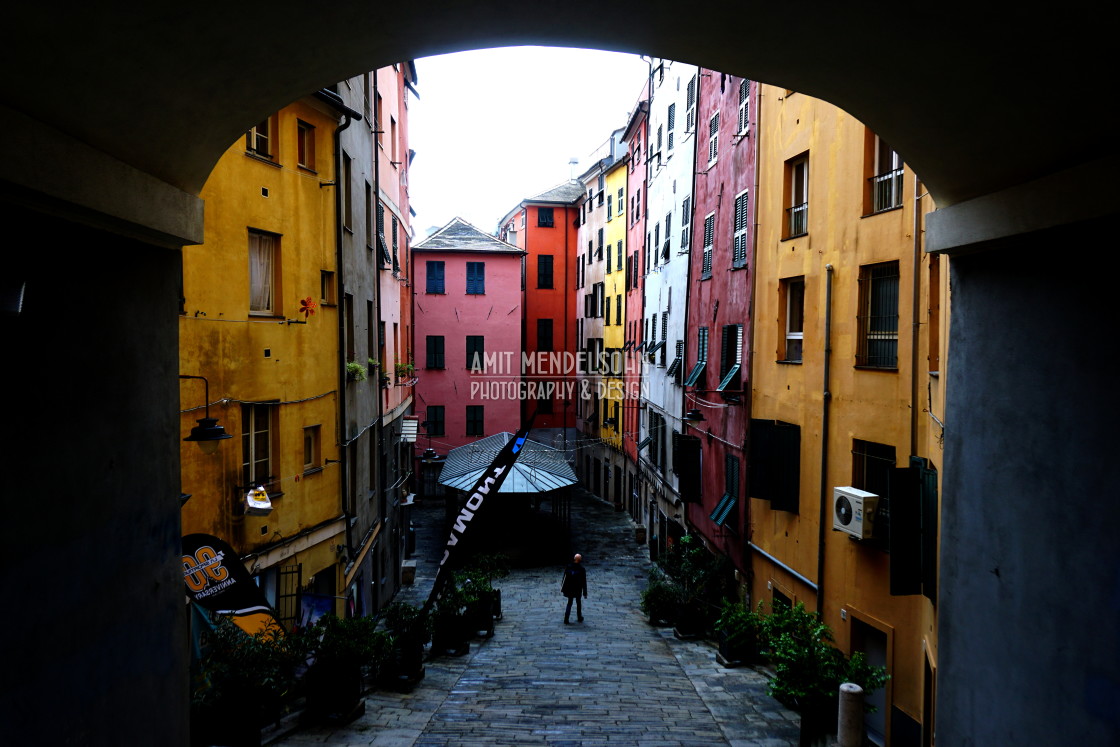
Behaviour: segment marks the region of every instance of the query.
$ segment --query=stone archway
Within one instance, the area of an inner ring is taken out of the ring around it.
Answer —
[[[186,656],[175,552],[178,522],[175,307],[178,246],[199,241],[204,210],[196,195],[221,152],[246,126],[304,93],[380,64],[455,50],[507,44],[553,44],[652,53],[795,88],[842,106],[889,139],[927,183],[940,208],[930,219],[927,245],[953,253],[953,351],[943,526],[939,734],[945,744],[1115,742],[1120,726],[1107,706],[1120,684],[1113,595],[1120,552],[1111,538],[1116,490],[1103,469],[1112,457],[1116,413],[1101,323],[1111,291],[1110,193],[1112,122],[1097,103],[1112,84],[1110,26],[1071,6],[1038,13],[965,4],[899,7],[717,1],[700,7],[659,1],[638,7],[576,0],[527,4],[426,0],[394,5],[350,0],[315,6],[285,0],[248,9],[203,5],[105,3],[66,10],[34,3],[10,10],[0,66],[5,136],[0,142],[0,210],[11,236],[3,274],[27,285],[23,310],[5,317],[0,344],[11,358],[1,377],[14,433],[3,492],[4,581],[15,608],[4,620],[10,671],[0,715],[22,742],[186,744]],[[1041,699],[1035,679],[1059,684]]]

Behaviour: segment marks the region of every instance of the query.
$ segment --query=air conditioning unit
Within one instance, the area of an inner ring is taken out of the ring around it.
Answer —
[[[879,496],[853,487],[834,487],[833,504],[833,529],[847,533],[859,539],[866,539],[872,537],[875,513]]]

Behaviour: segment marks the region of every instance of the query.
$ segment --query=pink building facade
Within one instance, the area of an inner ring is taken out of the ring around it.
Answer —
[[[449,450],[503,431],[516,432],[521,424],[521,401],[527,394],[521,385],[522,327],[522,262],[525,252],[478,229],[458,217],[412,248],[414,288],[415,412],[421,422],[417,449],[432,448],[438,455],[446,455]]]

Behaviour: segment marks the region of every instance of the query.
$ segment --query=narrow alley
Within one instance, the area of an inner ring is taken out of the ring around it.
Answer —
[[[767,677],[751,668],[724,668],[716,661],[716,650],[709,642],[677,640],[671,629],[651,627],[638,607],[649,564],[644,546],[636,543],[629,516],[577,487],[572,500],[572,551],[582,553],[588,573],[589,596],[584,605],[584,623],[563,624],[564,598],[559,594],[561,565],[516,569],[495,584],[501,588],[503,615],[492,638],[472,640],[470,652],[462,657],[439,657],[426,662],[426,676],[411,693],[376,690],[367,694],[365,715],[345,726],[301,728],[269,739],[266,743],[293,747],[315,744],[388,746],[489,745],[641,745],[647,747],[690,745],[789,747],[797,744],[799,717],[766,694]],[[417,582],[402,589],[396,599],[421,604],[430,590],[442,545],[442,502],[416,505],[414,520],[417,530]]]

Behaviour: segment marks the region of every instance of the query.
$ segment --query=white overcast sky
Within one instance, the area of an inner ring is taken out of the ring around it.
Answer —
[[[523,199],[540,193],[580,173],[592,164],[590,157],[616,129],[623,127],[642,90],[650,68],[638,55],[586,50],[537,47],[515,47],[465,52],[416,60],[419,98],[410,98],[409,119],[410,148],[417,152],[408,179],[416,242],[426,237],[431,227],[441,227],[458,216],[487,232],[493,232],[499,220]],[[571,158],[579,159],[579,167],[569,165]]]

